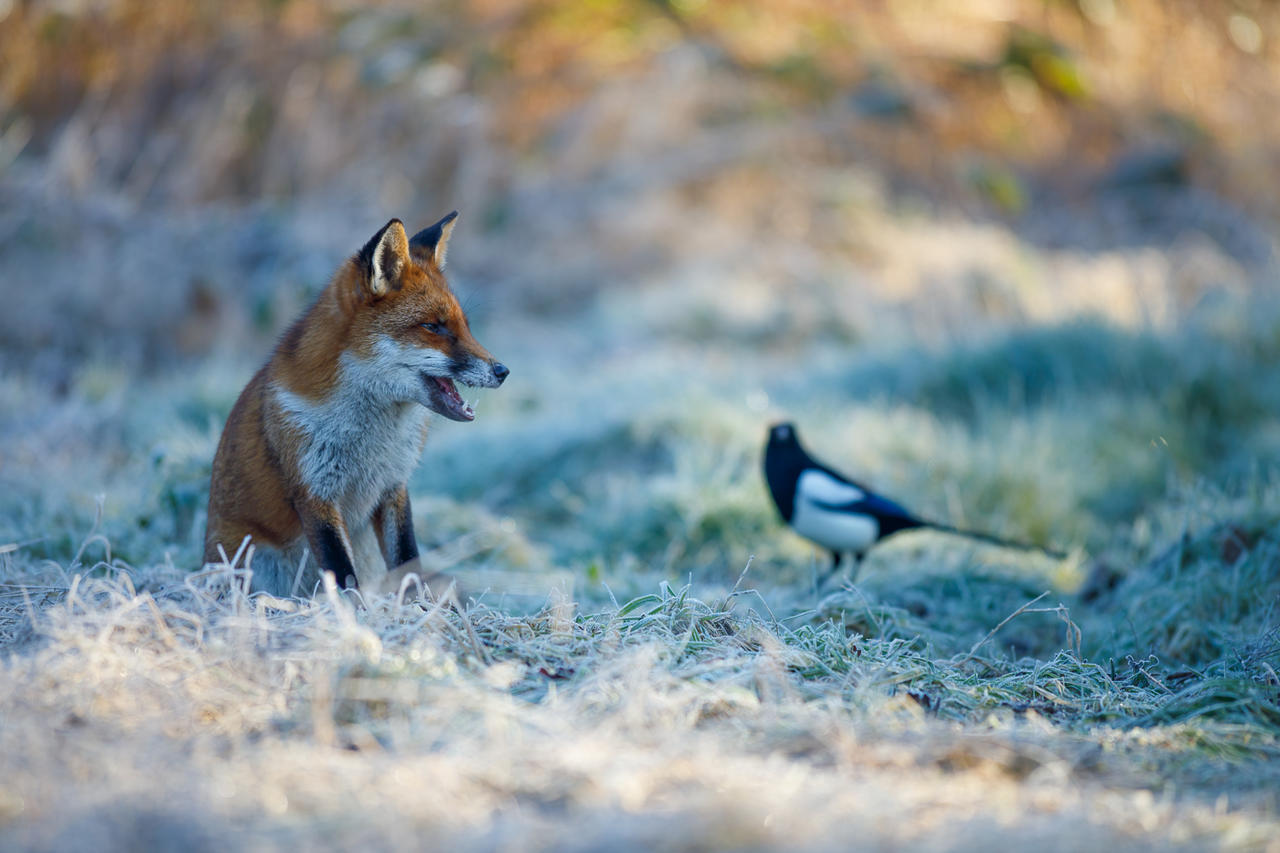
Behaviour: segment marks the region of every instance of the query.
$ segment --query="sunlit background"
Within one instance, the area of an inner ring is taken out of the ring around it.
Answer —
[[[972,335],[993,327],[1098,315],[1130,327],[1175,322],[1208,293],[1249,288],[1269,262],[1280,165],[1280,70],[1270,37],[1278,10],[1268,3],[1045,2],[586,2],[364,3],[270,2],[148,3],[141,2],[7,2],[0,10],[0,160],[4,174],[4,355],[38,361],[55,382],[94,358],[136,369],[263,344],[352,248],[392,215],[423,223],[457,207],[465,218],[454,253],[456,275],[502,318],[554,319],[612,301],[640,311],[636,338],[697,332],[711,346],[734,334],[750,335],[759,349]]]

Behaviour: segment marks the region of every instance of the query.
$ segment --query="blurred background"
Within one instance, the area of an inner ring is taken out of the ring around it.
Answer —
[[[1280,442],[1275,248],[1280,170],[1280,7],[1260,0],[1005,0],[866,2],[683,0],[426,2],[2,0],[0,33],[0,541],[19,542],[22,571],[71,558],[95,530],[127,564],[197,566],[210,461],[226,412],[281,330],[322,288],[335,267],[393,215],[416,229],[458,208],[449,271],[484,344],[513,369],[506,387],[481,398],[475,424],[441,424],[413,484],[420,538],[447,564],[565,570],[588,586],[656,576],[732,582],[753,553],[757,572],[786,584],[809,577],[814,552],[778,525],[757,470],[767,422],[794,417],[814,452],[932,517],[1089,553],[1092,563],[1044,571],[1070,589],[1100,565],[1123,567],[1167,538],[1266,491]],[[896,558],[953,568],[956,548],[911,549]]]
[[[1280,4],[1269,0],[441,0],[0,0],[0,849],[289,848],[445,849],[845,849],[849,838],[881,839],[884,849],[1277,849],[1280,802],[1280,231]],[[227,413],[284,328],[388,218],[419,229],[457,208],[448,271],[480,341],[513,371],[503,388],[481,392],[474,423],[437,423],[409,487],[426,564],[456,573],[481,603],[461,613],[376,600],[354,618],[334,600],[248,605],[217,571],[199,576],[211,462]],[[813,580],[830,560],[779,522],[759,470],[768,423],[792,418],[813,454],[931,519],[1070,551],[1063,562],[923,531],[900,534],[869,553],[857,582],[819,596]]]

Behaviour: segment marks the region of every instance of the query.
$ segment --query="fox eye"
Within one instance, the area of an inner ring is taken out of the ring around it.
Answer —
[[[434,334],[441,335],[446,333],[446,328],[443,324],[435,323],[422,323],[421,327]]]

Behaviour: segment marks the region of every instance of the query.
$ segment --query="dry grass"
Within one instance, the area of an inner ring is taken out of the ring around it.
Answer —
[[[521,618],[480,606],[463,611],[386,596],[357,609],[333,592],[282,612],[242,596],[226,567],[195,576],[169,571],[145,578],[151,590],[137,593],[128,575],[76,576],[68,588],[32,591],[34,612],[7,601],[5,625],[31,619],[33,629],[3,671],[4,809],[7,845],[76,848],[87,830],[116,848],[178,844],[405,848],[431,843],[465,848],[618,849],[824,849],[849,842],[955,848],[986,846],[994,838],[1069,848],[1097,844],[1267,848],[1280,828],[1267,798],[1254,788],[1217,796],[1228,768],[1265,770],[1280,750],[1273,733],[1246,722],[1103,727],[1080,725],[1090,718],[1130,719],[1164,703],[1146,685],[1112,675],[1069,654],[1029,666],[977,655],[953,665],[931,659],[902,641],[859,638],[827,624],[796,630],[734,605],[736,597],[710,604],[671,589],[590,615],[563,603]]]

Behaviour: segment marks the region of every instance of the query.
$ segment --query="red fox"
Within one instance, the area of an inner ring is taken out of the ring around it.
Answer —
[[[400,220],[392,219],[340,268],[316,301],[282,336],[273,354],[244,389],[229,416],[213,462],[204,561],[219,561],[218,545],[230,555],[248,535],[256,549],[252,558],[252,589],[280,596],[311,594],[324,571],[331,571],[341,586],[376,585],[390,572],[418,559],[407,481],[423,450],[430,410],[454,421],[471,421],[475,413],[459,394],[454,382],[481,387],[501,386],[510,371],[474,339],[466,317],[443,274],[447,246],[457,211],[409,239]]]

